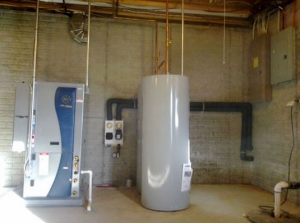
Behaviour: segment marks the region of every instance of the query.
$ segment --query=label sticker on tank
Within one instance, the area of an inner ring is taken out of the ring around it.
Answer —
[[[189,191],[191,187],[191,181],[193,169],[191,168],[191,164],[183,164],[182,175],[182,179],[181,190],[182,192],[187,191]]]
[[[47,176],[49,173],[49,153],[43,152],[45,153],[40,153],[39,156],[39,175],[42,176]]]

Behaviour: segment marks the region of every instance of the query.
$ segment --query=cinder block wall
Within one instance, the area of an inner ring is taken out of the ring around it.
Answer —
[[[278,23],[278,14],[271,15],[268,30],[269,34],[273,35],[283,28],[293,26],[293,17],[295,18],[296,31],[295,60],[296,65],[295,76],[296,80],[277,84],[272,86],[272,100],[269,102],[253,104],[253,142],[255,159],[252,165],[251,172],[251,183],[271,192],[274,190],[275,185],[279,182],[288,180],[289,166],[289,160],[291,154],[290,171],[290,181],[300,181],[300,176],[299,167],[300,163],[299,138],[299,103],[294,105],[292,109],[295,143],[293,148],[293,140],[291,122],[291,107],[286,106],[287,102],[300,98],[299,85],[299,64],[300,31],[298,26],[300,22],[299,11],[300,5],[297,3],[295,16],[293,16],[294,5],[291,4],[285,8],[285,15],[283,20],[285,21],[284,27]],[[289,190],[287,198],[299,204],[300,200],[299,190]],[[292,149],[293,151],[291,156]]]
[[[116,149],[103,146],[104,122],[106,118],[106,100],[113,97],[128,98],[136,98],[138,85],[142,77],[154,73],[155,55],[155,27],[153,23],[123,21],[107,19],[93,18],[91,28],[90,70],[89,81],[90,93],[87,97],[85,109],[85,128],[83,158],[83,169],[90,169],[94,171],[94,184],[108,184],[124,185],[126,179],[131,178],[135,181],[136,171],[136,110],[124,110],[123,115],[125,126],[124,145],[121,150],[121,157],[117,159],[113,158],[112,154]],[[243,102],[247,100],[247,69],[249,46],[252,31],[247,29],[226,28],[225,45],[225,52],[223,45],[223,29],[219,27],[186,25],[185,30],[184,65],[184,72],[190,79],[190,97],[191,101]],[[2,183],[7,186],[14,186],[22,184],[24,158],[24,154],[12,153],[11,148],[12,130],[14,103],[14,88],[19,81],[31,82],[32,70],[35,14],[5,10],[1,9],[0,14],[1,47],[0,58],[0,76],[1,80],[0,113],[1,126],[0,131],[0,171]],[[193,112],[190,117],[191,159],[194,170],[193,183],[250,183],[250,163],[239,159],[241,128],[241,115],[237,113],[209,113]],[[37,65],[37,81],[71,82],[85,83],[86,67],[86,45],[77,43],[70,37],[69,30],[68,17],[61,15],[41,14],[40,19]],[[170,74],[180,74],[181,54],[181,26],[177,24],[171,24],[172,43],[170,47]],[[164,60],[165,48],[165,24],[158,24],[158,35],[159,63]]]

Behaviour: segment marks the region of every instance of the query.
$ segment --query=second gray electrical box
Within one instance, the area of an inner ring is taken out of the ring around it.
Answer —
[[[295,27],[289,27],[279,32],[271,37],[271,84],[275,84],[288,81],[295,79]]]

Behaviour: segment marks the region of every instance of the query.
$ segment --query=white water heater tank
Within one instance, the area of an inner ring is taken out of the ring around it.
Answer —
[[[192,172],[189,153],[189,85],[187,76],[175,75],[156,75],[144,77],[142,81],[139,98],[139,112],[140,132],[139,137],[140,147],[140,154],[141,176],[141,201],[143,206],[149,209],[163,211],[173,211],[185,209],[189,206],[189,194]]]

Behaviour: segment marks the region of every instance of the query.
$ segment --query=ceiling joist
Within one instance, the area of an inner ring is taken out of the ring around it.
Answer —
[[[251,28],[255,15],[270,9],[274,10],[278,7],[291,3],[294,0],[275,0],[271,1],[259,0],[185,0],[184,9],[185,7],[185,23],[204,25],[224,25],[224,16],[226,17],[225,22],[227,27],[228,26]],[[137,19],[154,20],[163,22],[165,20],[166,6],[165,0],[91,0],[91,11],[93,16],[113,18],[117,16],[126,18]],[[47,12],[65,13],[67,9],[69,13],[81,11],[82,12],[87,12],[88,8],[88,0],[40,0],[40,10]],[[5,7],[14,8],[18,10],[36,10],[36,0],[0,0],[0,6]],[[181,16],[182,0],[169,0],[169,22],[181,22]]]

